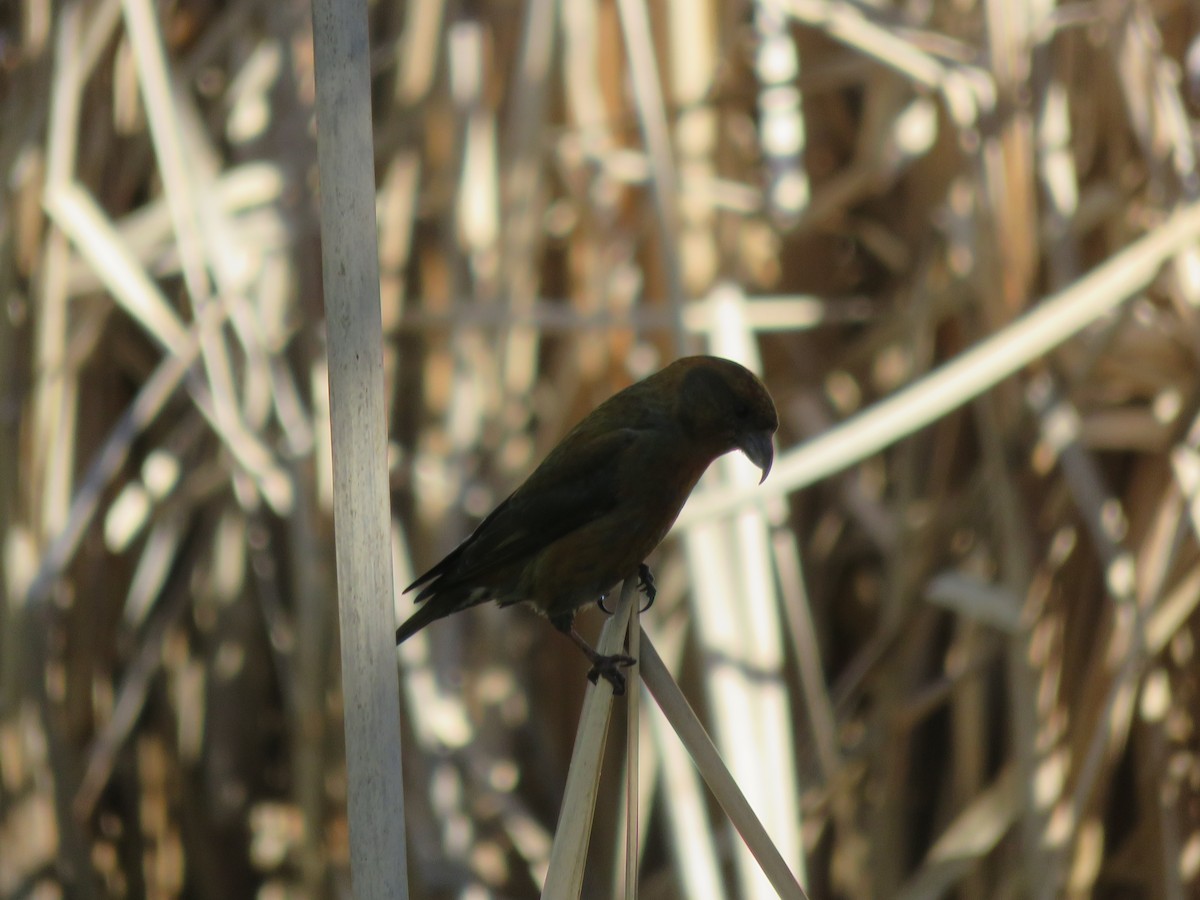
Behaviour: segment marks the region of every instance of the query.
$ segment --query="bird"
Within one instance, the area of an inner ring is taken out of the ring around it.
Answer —
[[[772,440],[779,418],[769,391],[758,377],[738,363],[715,356],[684,357],[611,396],[573,427],[524,481],[486,517],[463,542],[406,588],[405,594],[416,590],[417,609],[396,631],[397,645],[436,620],[493,599],[501,606],[528,604],[578,646],[593,666],[587,676],[594,685],[603,676],[617,696],[624,693],[625,679],[620,670],[636,661],[625,654],[601,655],[574,628],[576,610],[592,602],[601,603],[617,584],[636,575],[650,605],[656,588],[645,560],[667,534],[700,477],[716,458],[738,449],[761,471],[760,485],[767,478],[774,456]]]

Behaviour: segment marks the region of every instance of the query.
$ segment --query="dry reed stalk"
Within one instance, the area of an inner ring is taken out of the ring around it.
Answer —
[[[720,534],[691,576],[674,541],[653,560],[662,593],[646,622],[719,742],[778,729],[734,767],[759,764],[741,788],[773,783],[785,855],[815,896],[1193,896],[1200,885],[1194,753],[1200,488],[1194,340],[1200,274],[1195,205],[1199,14],[1190,4],[723,2],[506,6],[374,5],[370,28],[392,536],[398,571],[448,550],[591,405],[690,346],[758,360],[782,412],[777,467],[764,487],[709,484],[679,521],[679,534]],[[313,85],[306,2],[151,5],[138,0],[20,0],[0,9],[0,367],[0,829],[0,894],[247,896],[271,891],[333,896],[349,870],[342,700],[334,660],[331,454],[312,141]],[[542,884],[584,684],[571,650],[519,613],[482,609],[440,623],[401,655],[412,892],[536,896]],[[748,896],[758,867],[728,843],[692,768],[656,713],[630,707],[625,789],[603,773],[582,892]],[[737,659],[712,651],[722,617],[772,627],[735,633]],[[724,701],[726,677],[741,682],[737,708]]]
[[[676,734],[684,744],[692,759],[760,865],[778,897],[806,900],[807,896],[789,869],[786,862],[743,794],[736,779],[725,767],[714,745],[668,672],[647,636],[643,633],[644,675],[647,685]]]
[[[313,5],[319,164],[321,177],[322,251],[327,329],[338,599],[344,704],[350,861],[355,895],[368,898],[407,897],[409,891],[401,759],[398,683],[392,637],[391,597],[394,593],[385,466],[386,429],[383,384],[383,338],[380,312],[369,66],[367,9],[317,0]]]
[[[586,694],[575,741],[567,783],[565,787],[547,873],[542,892],[543,898],[578,897],[581,892],[587,867],[588,845],[595,813],[603,753],[613,701],[612,685],[605,680],[591,685]],[[612,616],[605,625],[597,649],[602,655],[622,653],[633,607],[638,598],[637,579],[627,579],[623,584],[617,605]],[[630,671],[630,685],[634,684],[635,671]]]

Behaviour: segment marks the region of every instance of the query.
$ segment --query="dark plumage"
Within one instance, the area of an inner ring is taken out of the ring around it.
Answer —
[[[397,631],[397,644],[436,619],[491,599],[504,606],[524,601],[532,605],[578,644],[592,662],[591,680],[602,674],[620,694],[625,684],[618,667],[633,663],[629,656],[603,657],[585,643],[572,626],[576,609],[604,597],[619,581],[640,574],[650,596],[654,590],[644,560],[666,535],[698,480],[713,459],[739,448],[767,475],[773,462],[772,436],[779,424],[774,405],[761,380],[740,364],[711,356],[683,358],[611,397],[576,425],[524,482],[488,516],[465,541],[405,590],[420,589],[415,599],[421,606]]]

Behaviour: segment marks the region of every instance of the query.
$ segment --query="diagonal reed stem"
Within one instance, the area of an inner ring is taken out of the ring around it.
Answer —
[[[641,636],[641,655],[639,662],[644,683],[688,751],[699,771],[780,897],[795,900],[808,900],[806,895],[723,762],[713,742],[658,655],[648,635],[643,629]]]

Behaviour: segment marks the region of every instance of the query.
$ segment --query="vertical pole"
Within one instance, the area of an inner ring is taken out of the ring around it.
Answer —
[[[398,677],[394,645],[393,580],[389,539],[388,485],[385,468],[386,438],[370,93],[367,6],[365,0],[312,0],[315,54],[323,273],[327,330],[334,487],[334,510],[348,784],[348,806],[354,895],[361,900],[407,897],[407,883],[401,766]]]

